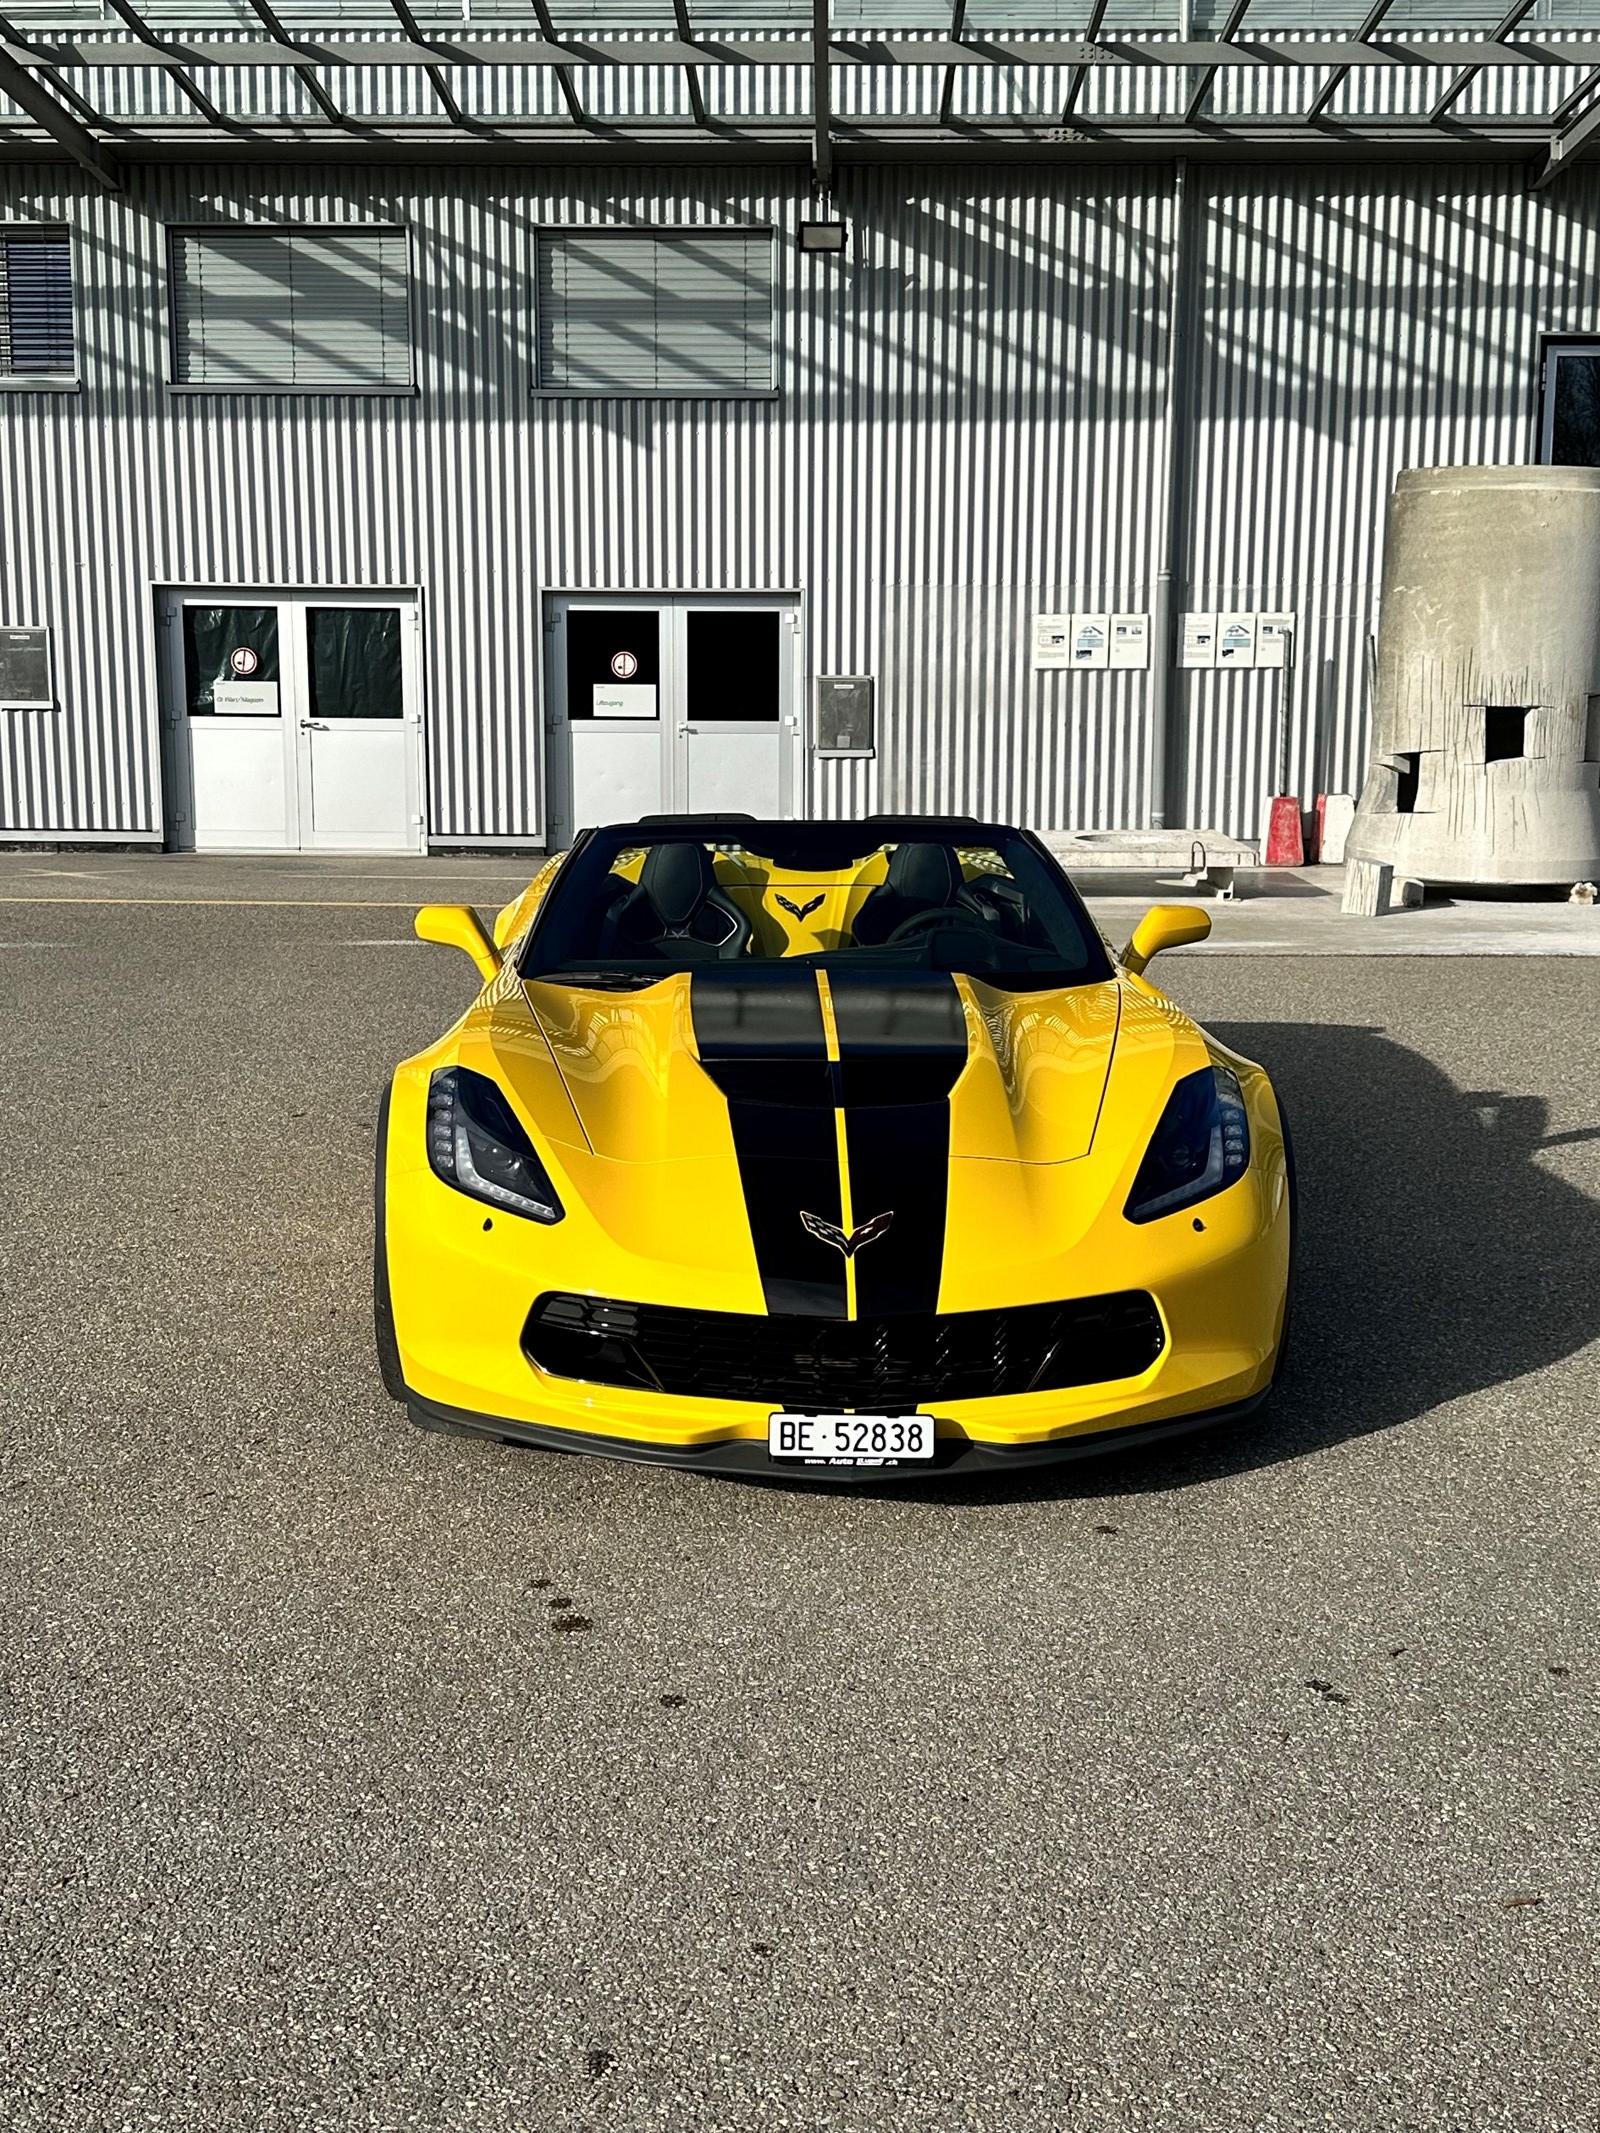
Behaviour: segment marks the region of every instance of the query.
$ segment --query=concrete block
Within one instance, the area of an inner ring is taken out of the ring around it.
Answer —
[[[1386,916],[1390,912],[1393,889],[1393,866],[1387,863],[1353,858],[1347,864],[1341,909],[1347,914],[1368,917]]]
[[[1355,800],[1352,794],[1330,794],[1325,797],[1322,814],[1320,861],[1324,864],[1343,864],[1345,860],[1345,842],[1355,814]]]

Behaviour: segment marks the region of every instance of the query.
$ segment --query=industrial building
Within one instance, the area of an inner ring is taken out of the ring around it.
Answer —
[[[0,839],[231,850],[389,851],[560,846],[584,822],[662,808],[978,811],[1045,829],[1204,824],[1255,836],[1272,792],[1357,791],[1365,768],[1384,503],[1404,467],[1600,459],[1600,102],[1600,26],[1569,0],[1498,14],[1426,0],[1107,5],[781,4],[498,0],[13,0],[0,19]]]

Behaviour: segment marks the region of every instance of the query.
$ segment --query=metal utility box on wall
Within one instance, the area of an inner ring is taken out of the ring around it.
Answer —
[[[869,676],[817,677],[815,687],[814,753],[820,758],[871,758],[875,752],[875,680]]]
[[[0,709],[50,709],[55,705],[51,675],[49,631],[44,628],[0,629]]]

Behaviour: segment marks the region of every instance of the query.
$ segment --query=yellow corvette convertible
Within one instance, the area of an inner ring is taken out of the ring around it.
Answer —
[[[712,1470],[842,1479],[1001,1469],[1155,1439],[1248,1413],[1267,1396],[1283,1354],[1294,1213],[1287,1130],[1266,1072],[1220,1047],[1144,978],[1151,954],[1209,931],[1194,908],[1158,906],[1114,957],[1046,848],[1029,833],[964,819],[916,817],[801,823],[723,816],[654,818],[587,832],[486,929],[468,907],[425,908],[417,932],[467,950],[485,982],[457,1026],[395,1073],[379,1124],[375,1305],[384,1384],[423,1426]]]

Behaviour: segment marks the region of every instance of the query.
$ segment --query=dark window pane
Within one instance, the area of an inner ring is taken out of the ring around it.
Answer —
[[[1554,410],[1551,447],[1551,464],[1600,466],[1600,355],[1557,355],[1554,365]]]
[[[573,720],[595,717],[657,718],[659,714],[659,611],[646,609],[608,611],[570,609],[566,615],[568,716]]]
[[[401,652],[401,617],[398,610],[387,608],[309,609],[308,614],[311,716],[322,719],[367,718],[402,718],[404,710]]]
[[[183,609],[183,624],[187,709],[191,717],[215,712],[214,691],[217,684],[277,684],[280,680],[278,614],[276,607],[189,607]],[[281,708],[275,701],[258,706],[268,715]]]
[[[781,615],[776,611],[691,611],[687,617],[687,719],[692,723],[731,721],[777,721],[781,698]]]
[[[70,373],[74,366],[70,243],[64,238],[0,240],[0,370],[21,374]]]

